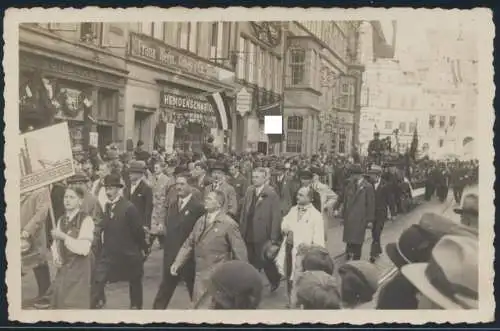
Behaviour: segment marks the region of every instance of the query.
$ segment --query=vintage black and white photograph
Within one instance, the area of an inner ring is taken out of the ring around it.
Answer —
[[[396,9],[285,9],[277,8],[251,9],[40,9],[10,10],[6,15],[5,49],[6,93],[6,122],[7,281],[10,318],[21,321],[166,322],[299,323],[468,322],[493,321],[493,226],[494,222],[493,187],[493,48],[494,28],[490,11],[483,9],[464,11]]]

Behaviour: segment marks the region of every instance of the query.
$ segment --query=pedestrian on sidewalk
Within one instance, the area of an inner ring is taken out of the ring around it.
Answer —
[[[94,255],[92,251],[92,245],[94,241],[94,221],[81,208],[86,193],[79,187],[72,187],[65,190],[64,199],[65,214],[58,220],[56,228],[52,230],[52,235],[54,239],[51,249],[55,267],[57,268],[57,274],[51,286],[51,296],[50,305],[51,309],[91,309],[91,285],[94,259]]]
[[[192,252],[194,255],[195,275],[193,297],[192,302],[195,309],[205,309],[210,307],[211,300],[208,291],[208,283],[211,276],[215,269],[225,262],[233,260],[248,261],[247,253],[245,244],[241,236],[238,225],[226,212],[224,208],[225,200],[225,193],[221,191],[214,191],[206,194],[204,204],[206,213],[198,219],[192,231],[179,251],[170,269],[173,276],[177,276],[179,270],[190,257]]]

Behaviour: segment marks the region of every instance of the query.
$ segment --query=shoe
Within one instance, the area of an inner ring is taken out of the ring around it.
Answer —
[[[45,297],[43,297],[39,299],[33,304],[34,309],[35,308],[41,310],[49,309],[51,306],[50,299]]]
[[[277,283],[271,284],[270,291],[272,293],[276,291],[279,287],[280,286],[280,282],[275,282]]]
[[[371,262],[369,263],[373,263],[371,264],[375,263],[376,259],[376,257],[370,257],[369,261]]]

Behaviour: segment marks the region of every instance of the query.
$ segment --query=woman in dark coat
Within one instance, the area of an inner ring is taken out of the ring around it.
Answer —
[[[64,202],[65,212],[59,219],[56,228],[51,231],[54,241],[52,247],[52,253],[55,265],[57,269],[57,275],[52,284],[51,309],[90,309],[91,276],[94,259],[91,248],[94,236],[94,223],[92,219],[81,211],[81,206],[84,196],[84,191],[79,188],[66,188],[64,196]]]

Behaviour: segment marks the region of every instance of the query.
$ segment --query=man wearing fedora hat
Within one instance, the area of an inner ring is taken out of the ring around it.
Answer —
[[[370,262],[375,262],[382,252],[382,248],[380,242],[383,229],[388,216],[389,199],[389,195],[387,183],[381,178],[382,168],[377,165],[372,165],[368,171],[368,175],[374,187],[375,201],[375,214],[372,226],[372,241],[370,253]]]
[[[454,212],[460,215],[461,223],[465,225],[473,228],[478,229],[478,196],[472,193],[471,194],[467,194],[464,198],[462,202],[462,207],[460,208],[454,209]]]
[[[343,240],[346,245],[346,256],[348,260],[357,260],[361,259],[362,247],[365,239],[365,235],[368,224],[374,220],[375,214],[375,197],[373,185],[364,178],[361,166],[356,164],[352,166],[349,171],[351,175],[344,193],[339,202],[344,204],[343,211]]]
[[[432,250],[441,237],[448,235],[465,236],[473,238],[477,235],[471,228],[462,225],[440,215],[432,213],[424,213],[418,224],[413,224],[402,232],[397,242],[386,244],[386,252],[392,263],[396,266],[397,270],[381,289],[378,298],[377,309],[417,309],[418,305],[415,288],[402,274],[400,270],[403,266],[413,263],[424,263],[430,260]]]
[[[119,174],[109,174],[104,179],[104,185],[108,199],[102,224],[103,238],[103,247],[97,260],[92,291],[92,308],[101,308],[105,303],[105,283],[124,281],[129,281],[130,309],[142,309],[143,301],[143,290],[142,285],[144,257],[148,249],[142,219],[136,207],[119,192],[123,186]]]
[[[138,210],[144,227],[150,229],[151,225],[151,220],[153,205],[153,197],[152,188],[147,184],[145,179],[146,165],[145,161],[140,161],[132,160],[129,164],[129,169],[128,169],[130,181],[130,193],[129,191],[130,200]]]
[[[228,167],[224,162],[218,161],[211,165],[210,169],[213,182],[209,185],[205,187],[205,196],[210,192],[219,191],[223,193],[225,198],[224,200],[224,204],[222,208],[224,212],[228,214],[231,218],[236,219],[238,214],[238,200],[236,192],[234,188],[228,183],[227,179],[228,173]]]
[[[401,270],[403,274],[417,289],[419,293],[417,295],[419,309],[447,309],[451,310],[466,309],[478,309],[479,305],[478,295],[479,289],[479,268],[478,263],[479,257],[478,240],[467,236],[453,236],[444,236],[436,245],[432,251],[430,259],[427,263],[414,263],[404,266]]]

